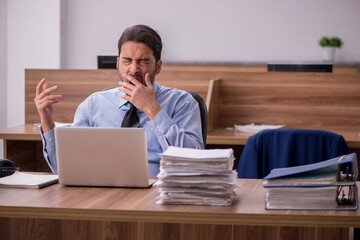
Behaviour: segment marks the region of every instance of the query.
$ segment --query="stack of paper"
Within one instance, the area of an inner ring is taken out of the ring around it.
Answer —
[[[294,167],[273,169],[264,179],[263,185],[267,190],[265,205],[265,209],[278,209],[335,210],[357,210],[358,200],[356,181],[358,175],[357,158],[356,154],[354,153],[316,163]]]
[[[54,184],[58,182],[58,175],[47,173],[38,173],[22,172],[16,171],[15,173],[9,176],[4,177],[0,178],[0,187],[6,187],[27,188],[41,188]]]
[[[260,124],[250,123],[252,124],[242,125],[234,125],[234,128],[235,132],[246,133],[257,133],[263,130],[270,129],[277,129],[282,128],[285,126],[283,125],[274,125]]]
[[[211,205],[222,206],[231,205],[233,200],[236,196],[234,189],[236,186],[236,172],[232,170],[233,166],[234,158],[232,149],[214,149],[204,150],[173,147],[169,147],[162,155],[160,163],[160,172],[158,176],[159,180],[155,185],[160,186],[160,194],[158,203],[163,204],[182,204]]]

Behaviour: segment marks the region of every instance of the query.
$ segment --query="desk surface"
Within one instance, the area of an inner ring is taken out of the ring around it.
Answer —
[[[241,145],[245,145],[248,138],[253,134],[243,133],[234,133],[234,130],[231,128],[220,128],[208,133],[207,140],[207,144]],[[38,130],[33,130],[33,124],[25,124],[17,126],[0,130],[0,139],[11,140],[31,140],[35,141],[37,140],[41,141],[41,137]],[[339,134],[343,136],[347,143],[350,148],[360,148],[360,128],[357,132],[352,129],[342,128],[336,129],[330,129],[326,131],[332,131]]]
[[[303,226],[336,227],[360,227],[360,210],[354,211],[296,211],[268,210],[264,209],[265,190],[262,185],[262,180],[252,179],[238,179],[241,188],[237,189],[238,198],[232,206],[224,207],[173,205],[160,205],[155,203],[158,195],[158,188],[154,187],[146,189],[85,187],[68,187],[58,184],[41,189],[26,189],[0,188],[0,217],[25,218],[60,219],[89,220],[130,221],[205,224],[224,224],[270,226]]]
[[[207,140],[207,144],[222,144],[227,145],[225,144],[236,145],[245,145],[249,137],[254,134],[244,133],[234,133],[233,128],[218,128],[213,131],[208,133]],[[342,135],[347,143],[349,148],[360,148],[360,129],[355,130],[347,128],[325,129],[318,128],[316,129],[330,131]]]
[[[22,124],[24,125],[20,125],[13,127],[9,128],[0,130],[0,139],[9,140],[40,140],[41,142],[40,130],[34,130],[34,124]]]

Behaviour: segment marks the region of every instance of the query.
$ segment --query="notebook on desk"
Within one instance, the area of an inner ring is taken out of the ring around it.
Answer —
[[[64,127],[55,128],[55,136],[59,179],[59,183],[66,185],[77,186],[98,186],[121,187],[147,187],[152,185],[155,179],[149,179],[147,153],[147,145],[145,129],[137,128],[124,128]]]

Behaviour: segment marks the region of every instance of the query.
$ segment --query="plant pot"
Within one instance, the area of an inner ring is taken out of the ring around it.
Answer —
[[[335,47],[322,47],[322,60],[325,62],[332,62],[334,61],[335,53]]]

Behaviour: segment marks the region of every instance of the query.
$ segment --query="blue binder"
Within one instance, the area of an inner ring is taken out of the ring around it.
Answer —
[[[356,182],[358,175],[357,155],[352,153],[321,162],[293,167],[273,169],[264,179],[263,185],[267,190],[265,209],[281,209],[304,210],[356,210],[358,206],[358,198]],[[329,198],[324,197],[325,193],[329,195]]]

